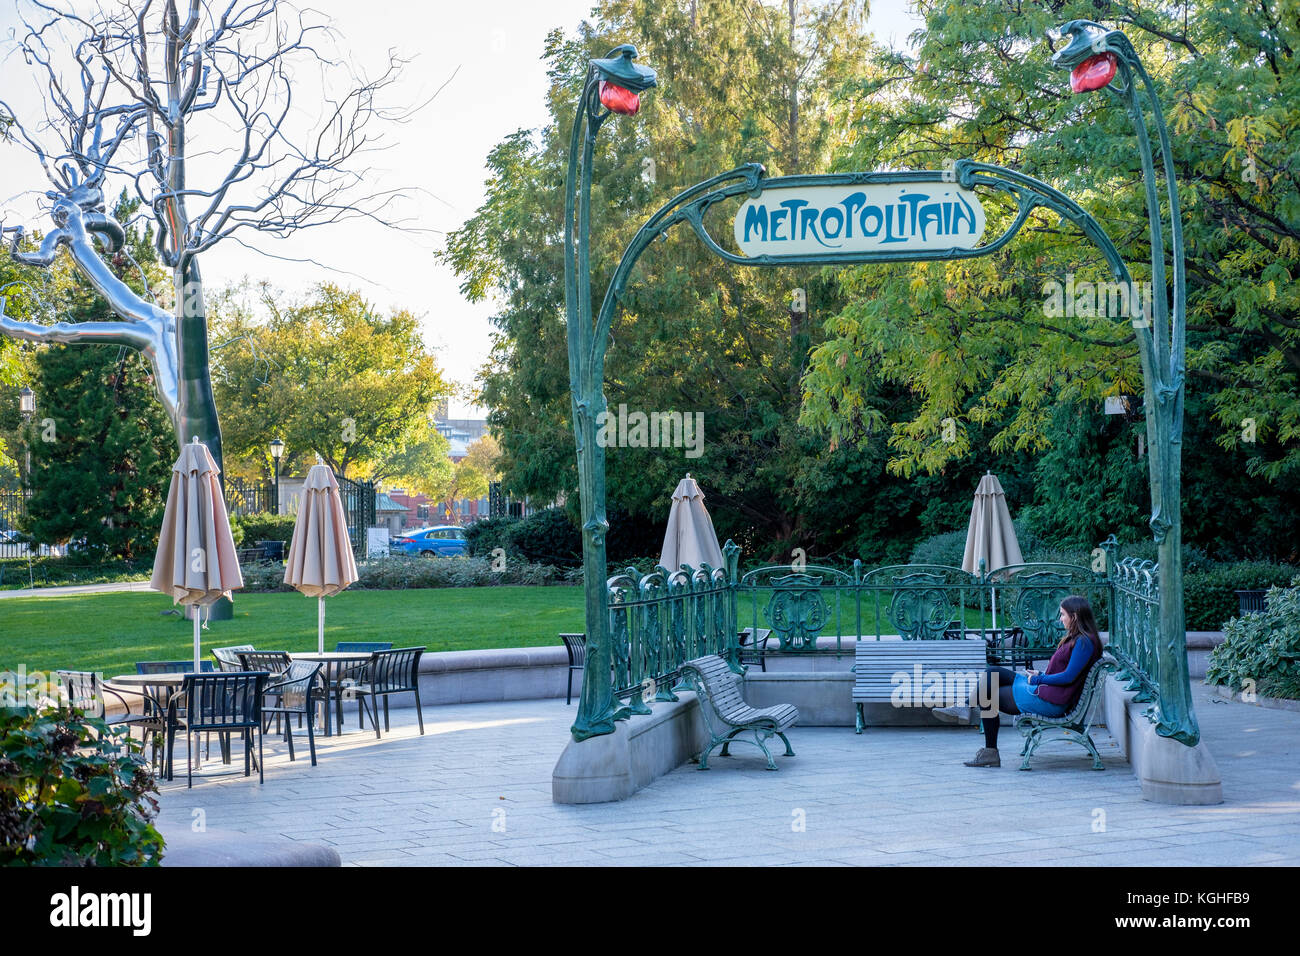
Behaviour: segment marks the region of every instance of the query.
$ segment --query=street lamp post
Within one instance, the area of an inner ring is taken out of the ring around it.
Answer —
[[[634,63],[636,48],[624,44],[589,63],[572,130],[565,190],[565,300],[573,424],[577,450],[582,521],[586,618],[586,666],[577,719],[570,730],[577,741],[614,731],[614,693],[609,677],[613,655],[607,609],[605,536],[608,526],[605,510],[604,450],[596,440],[598,415],[604,410],[604,348],[596,341],[592,321],[590,278],[590,192],[595,139],[602,124],[613,112],[632,116],[639,108],[639,93],[656,86],[656,71]],[[577,175],[581,142],[581,180]]]
[[[273,460],[274,474],[274,501],[273,510],[277,516],[280,512],[279,479],[280,461],[284,451],[284,442],[277,437],[270,442],[270,452]]]
[[[25,386],[19,391],[20,405],[20,413],[25,425],[29,425],[34,416],[36,407],[35,392],[29,387]],[[25,453],[24,488],[29,489],[31,485],[30,477],[31,473],[31,437],[30,433],[25,436]]]
[[[1144,405],[1152,499],[1150,525],[1158,550],[1160,601],[1158,671],[1159,695],[1157,732],[1193,746],[1200,736],[1193,708],[1185,646],[1185,616],[1182,597],[1181,510],[1181,454],[1185,388],[1186,294],[1183,231],[1172,150],[1161,106],[1153,83],[1127,35],[1089,20],[1073,20],[1058,29],[1066,44],[1052,56],[1053,65],[1070,71],[1071,89],[1077,93],[1103,90],[1123,101],[1135,128],[1148,216],[1152,281],[1158,291],[1147,314],[1133,320],[1145,382]],[[1147,113],[1158,142],[1165,183],[1172,289],[1165,291],[1165,228]]]

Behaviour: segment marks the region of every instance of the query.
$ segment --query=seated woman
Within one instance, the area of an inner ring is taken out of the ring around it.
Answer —
[[[1029,670],[1019,673],[1003,667],[989,666],[987,687],[996,688],[997,711],[1010,714],[1030,713],[1046,716],[1063,716],[1075,706],[1092,665],[1102,656],[1102,646],[1097,625],[1090,604],[1085,597],[1075,595],[1065,598],[1060,605],[1060,618],[1065,634],[1052,656],[1045,672]],[[1001,764],[997,742],[1000,720],[998,713],[980,718],[986,743],[965,766],[996,767]],[[986,703],[993,704],[993,695],[990,689],[986,695]]]

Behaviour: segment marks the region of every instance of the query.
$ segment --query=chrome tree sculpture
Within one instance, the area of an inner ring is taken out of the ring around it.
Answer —
[[[209,372],[208,333],[199,257],[225,239],[256,231],[285,237],[302,228],[366,216],[387,225],[398,191],[357,191],[364,172],[353,168],[360,155],[374,149],[377,137],[366,128],[375,120],[399,120],[410,114],[382,109],[380,95],[396,80],[402,63],[393,56],[375,80],[348,79],[348,91],[331,99],[331,89],[312,88],[312,105],[321,110],[314,128],[292,132],[298,110],[293,64],[311,68],[314,83],[331,60],[321,45],[329,29],[272,0],[212,4],[198,0],[135,0],[112,11],[83,14],[35,1],[41,17],[23,18],[28,32],[15,41],[28,64],[42,71],[47,90],[47,121],[32,126],[1,100],[0,117],[12,125],[8,135],[31,151],[52,187],[45,194],[52,226],[36,250],[24,247],[24,226],[0,226],[14,261],[48,268],[62,251],[110,306],[117,319],[47,325],[5,317],[0,297],[0,334],[35,343],[107,343],[139,349],[151,363],[156,391],[174,425],[179,445],[197,436],[222,466],[222,442]],[[111,268],[107,258],[124,253],[125,229],[106,210],[105,197],[113,180],[132,189],[154,224],[157,256],[171,274],[170,286],[138,296]],[[202,129],[202,152],[193,148]]]

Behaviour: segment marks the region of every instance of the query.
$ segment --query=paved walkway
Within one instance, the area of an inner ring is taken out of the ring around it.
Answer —
[[[61,586],[30,588],[0,591],[0,599],[30,597],[49,597],[116,592],[145,591],[150,590],[149,581],[141,581]]]
[[[1135,776],[1102,730],[1096,737],[1108,770],[1095,773],[1077,745],[1044,744],[1030,773],[1018,772],[1019,733],[1003,729],[1003,768],[973,769],[960,765],[978,748],[979,736],[969,728],[903,729],[795,728],[790,735],[798,756],[778,759],[780,772],[767,772],[757,749],[741,746],[732,759],[714,758],[707,773],[685,765],[621,803],[561,807],[550,800],[550,775],[575,710],[560,701],[515,701],[426,708],[426,736],[418,737],[411,709],[392,712],[401,723],[380,742],[349,725],[342,738],[322,738],[319,767],[311,768],[303,748],[291,766],[283,742],[269,736],[266,784],[239,775],[207,778],[188,791],[183,776],[162,786],[161,830],[189,829],[199,818],[210,828],[330,844],[346,865],[627,864],[1215,865],[1300,865],[1300,714],[1222,700],[1195,686],[1199,722],[1222,774],[1225,803],[1212,807],[1177,807],[1143,802]]]

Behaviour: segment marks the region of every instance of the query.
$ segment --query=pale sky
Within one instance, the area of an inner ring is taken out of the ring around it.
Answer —
[[[590,12],[592,0],[435,0],[425,3],[395,0],[317,0],[310,6],[332,19],[343,49],[357,69],[374,71],[385,63],[388,49],[412,60],[396,98],[412,103],[423,101],[447,83],[415,120],[390,132],[391,149],[367,161],[368,179],[378,189],[421,187],[428,193],[410,193],[407,207],[421,225],[440,234],[414,236],[362,221],[307,230],[288,240],[249,234],[258,247],[281,256],[314,260],[321,264],[287,262],[264,256],[228,240],[203,255],[204,282],[213,287],[245,277],[266,278],[292,295],[326,279],[359,290],[381,310],[404,307],[421,316],[425,340],[451,380],[468,385],[489,355],[492,303],[470,304],[460,297],[456,275],[432,258],[443,237],[472,215],[483,199],[484,160],[494,145],[519,128],[540,128],[547,120],[545,66],[541,58],[546,33],[558,26],[570,34]],[[32,191],[47,188],[34,156],[13,147],[0,147],[0,220],[46,230],[50,224],[36,213]],[[27,120],[40,101],[32,70],[13,54],[12,30],[18,22],[14,0],[0,0],[0,96]],[[919,23],[904,0],[883,0],[873,5],[871,21],[878,35],[898,46]],[[452,416],[481,416],[482,411],[453,402]]]

